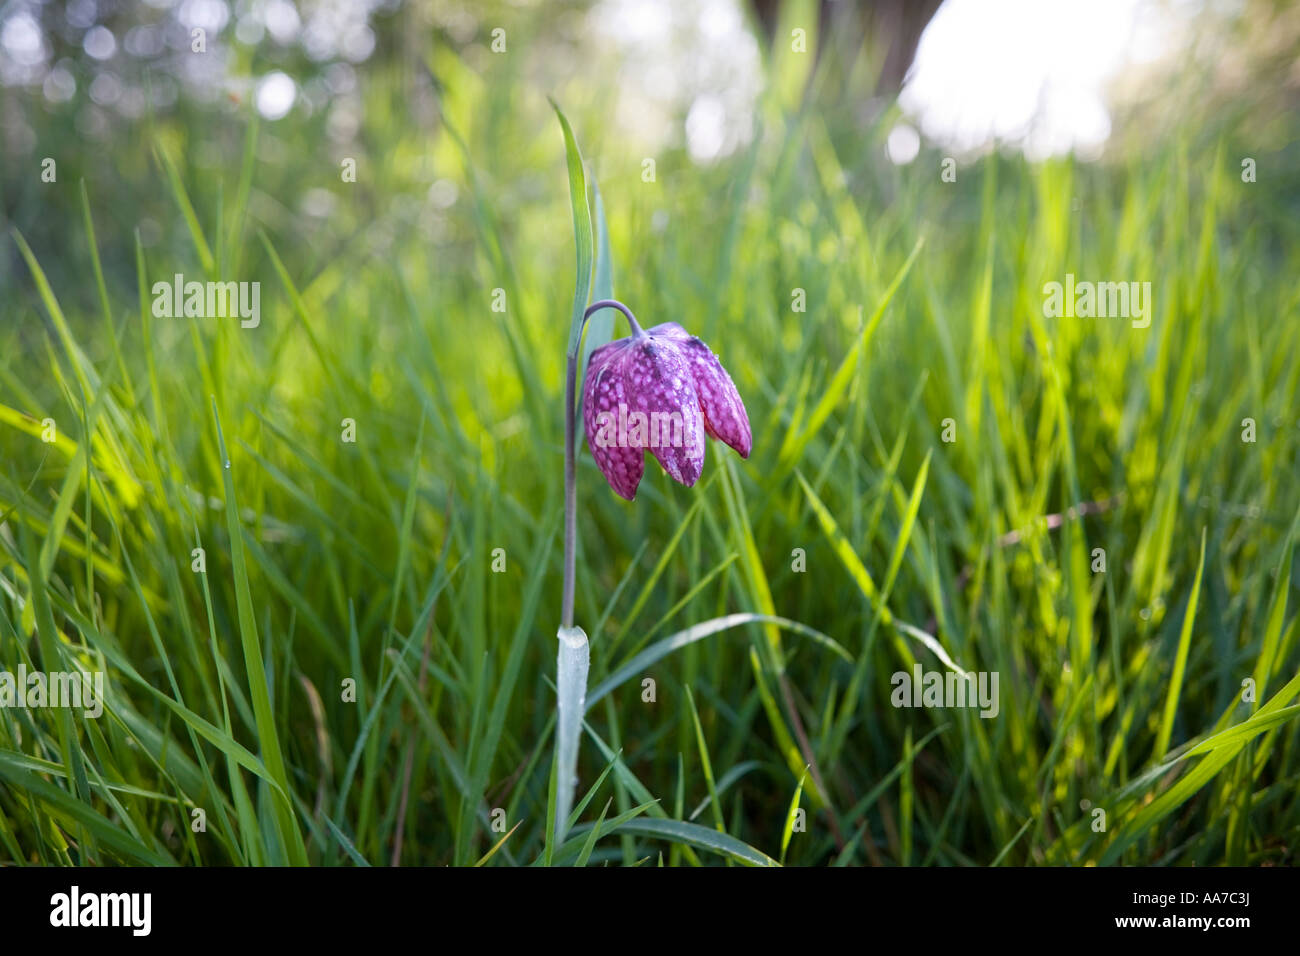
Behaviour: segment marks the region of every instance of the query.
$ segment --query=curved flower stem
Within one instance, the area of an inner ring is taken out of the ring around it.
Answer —
[[[632,332],[635,337],[642,337],[645,333],[628,307],[615,299],[604,299],[592,303],[585,312],[583,318],[584,325],[588,318],[596,312],[604,308],[614,308],[622,312],[627,319]]]
[[[565,524],[563,603],[557,662],[556,792],[554,830],[554,842],[557,847],[563,842],[576,788],[576,767],[590,660],[587,635],[573,624],[575,577],[576,515],[576,389],[583,331],[590,316],[602,308],[616,308],[626,316],[635,338],[646,335],[629,309],[617,300],[607,299],[595,302],[584,312],[576,337],[572,338],[567,359],[565,390]]]
[[[565,512],[564,579],[562,606],[562,626],[570,629],[573,625],[575,574],[576,518],[576,392],[580,346],[585,325],[590,316],[604,308],[615,308],[624,314],[635,338],[646,335],[629,308],[617,300],[605,299],[592,303],[584,313],[574,349],[567,357],[565,397]]]

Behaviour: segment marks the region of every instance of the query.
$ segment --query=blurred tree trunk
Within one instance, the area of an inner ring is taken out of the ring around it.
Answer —
[[[834,42],[852,54],[867,51],[879,70],[874,95],[892,98],[900,91],[907,72],[914,58],[921,35],[943,0],[820,0],[817,56],[820,61],[829,43]],[[773,42],[782,0],[749,0],[750,5],[769,43]],[[842,67],[847,75],[853,64],[851,54]]]

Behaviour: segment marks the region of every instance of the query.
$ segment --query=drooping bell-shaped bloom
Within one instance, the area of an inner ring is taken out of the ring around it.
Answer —
[[[583,397],[584,427],[594,459],[616,494],[632,501],[644,471],[644,453],[649,450],[673,479],[690,488],[701,476],[705,454],[704,434],[719,439],[748,459],[753,439],[746,410],[730,376],[707,345],[672,321],[609,343],[593,351],[586,374]]]

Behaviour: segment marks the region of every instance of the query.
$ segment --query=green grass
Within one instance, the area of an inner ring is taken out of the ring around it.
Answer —
[[[667,152],[646,184],[639,157],[604,127],[602,94],[559,93],[600,192],[595,289],[609,288],[648,324],[674,319],[707,341],[736,379],[755,431],[748,462],[713,442],[697,488],[676,487],[652,463],[634,505],[615,496],[580,453],[577,622],[591,637],[592,675],[574,826],[563,845],[548,845],[561,570],[563,376],[576,273],[563,137],[544,96],[482,91],[482,79],[450,56],[436,60],[445,115],[429,129],[405,123],[392,107],[404,81],[377,68],[366,80],[369,147],[358,184],[343,184],[314,119],[268,126],[227,118],[217,138],[192,120],[144,124],[155,164],[117,183],[106,169],[58,185],[78,214],[41,225],[59,244],[4,238],[18,265],[0,308],[0,669],[106,670],[105,714],[0,708],[0,860],[24,863],[400,864],[1260,864],[1290,861],[1300,830],[1300,662],[1293,563],[1300,498],[1298,232],[1286,181],[1241,183],[1233,130],[1206,129],[1095,165],[989,156],[941,183],[937,153],[898,169],[880,161],[888,120],[864,130],[839,114],[763,101],[755,145],[711,168]],[[262,322],[152,317],[150,286],[174,275],[262,281]],[[1044,317],[1042,285],[1065,277],[1152,282],[1153,323]],[[891,707],[893,672],[942,669],[999,672],[1000,713]],[[287,213],[305,187],[328,189],[338,211],[323,223]],[[429,184],[445,178],[458,188],[448,209],[427,202]],[[157,242],[134,231],[147,212],[164,223]],[[219,176],[197,162],[210,149],[224,157]]]

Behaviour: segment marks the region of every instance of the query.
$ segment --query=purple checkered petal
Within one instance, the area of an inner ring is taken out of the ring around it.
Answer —
[[[691,339],[692,335],[683,328],[679,323],[673,322],[665,322],[651,328],[646,332],[651,335],[663,338],[669,338],[679,342]]]
[[[669,322],[650,329],[650,334],[673,342],[679,349],[688,365],[699,399],[707,433],[729,445],[744,458],[748,458],[752,449],[752,435],[747,413],[733,381],[716,356],[701,339],[686,332],[679,324]]]
[[[624,386],[624,369],[627,363],[627,340],[619,340],[593,351],[586,375],[583,394],[583,415],[588,444],[599,469],[615,492],[627,500],[633,500],[644,471],[644,448],[627,445],[619,420],[626,417],[627,401]]]
[[[629,345],[624,366],[623,383],[628,402],[630,421],[638,414],[645,417],[636,423],[644,433],[645,443],[671,478],[688,487],[694,486],[702,471],[705,454],[704,425],[698,395],[688,366],[675,341],[660,336],[646,335],[633,338]],[[634,431],[634,424],[629,424],[629,432]]]

